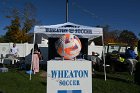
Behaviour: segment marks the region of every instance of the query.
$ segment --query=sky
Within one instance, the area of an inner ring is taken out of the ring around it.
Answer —
[[[95,26],[100,25],[104,26],[105,25],[109,25],[111,30],[128,30],[134,32],[137,37],[140,32],[140,7],[140,0],[69,0],[69,4],[68,21],[73,23],[82,25],[91,26]],[[10,20],[6,18],[5,19],[5,14],[3,11],[4,9],[8,7],[9,9],[15,7],[22,9],[24,6],[26,2],[31,2],[36,8],[37,12],[36,13],[36,17],[38,21],[39,19],[42,25],[52,25],[64,23],[66,22],[66,0],[0,0],[0,35],[4,35],[6,32],[6,30],[4,30],[4,27],[10,24]]]

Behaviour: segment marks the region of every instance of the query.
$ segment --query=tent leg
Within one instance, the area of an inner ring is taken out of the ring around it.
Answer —
[[[32,64],[33,58],[34,46],[32,52],[32,57],[30,70],[30,79],[31,81],[31,76],[32,72],[31,74],[32,70]],[[35,32],[34,34],[33,45],[35,44]]]
[[[102,34],[102,38],[103,48],[103,56],[104,66],[103,64],[104,68],[104,72],[105,80],[106,82],[106,65],[105,61],[105,57],[104,53],[105,55],[104,50],[105,50],[104,47],[104,43],[103,36]]]

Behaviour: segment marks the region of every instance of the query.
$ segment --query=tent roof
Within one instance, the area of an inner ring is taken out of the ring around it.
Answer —
[[[41,33],[46,34],[48,38],[54,38],[62,36],[64,34],[56,33],[48,33],[46,30],[46,28],[53,29],[51,28],[60,29],[88,29],[92,30],[92,33],[94,34],[75,34],[80,38],[88,38],[89,40],[103,35],[102,28],[93,27],[87,26],[76,24],[69,22],[65,22],[67,23],[52,25],[45,25],[41,26],[43,25],[39,26],[35,26],[34,29],[34,33]]]

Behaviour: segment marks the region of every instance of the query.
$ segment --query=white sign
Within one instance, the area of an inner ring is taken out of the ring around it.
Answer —
[[[52,60],[47,62],[47,93],[92,93],[92,80],[91,65],[91,61],[84,60],[80,61],[64,60],[65,61],[61,60]]]
[[[49,27],[39,26],[35,26],[34,31],[35,33],[39,33],[52,34],[66,34],[70,33],[68,34],[82,35],[102,35],[103,34],[102,29],[103,28],[67,28],[69,27],[65,28],[61,28]]]

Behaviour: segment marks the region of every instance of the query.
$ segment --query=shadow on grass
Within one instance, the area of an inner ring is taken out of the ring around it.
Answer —
[[[42,85],[45,86],[48,84],[45,82],[41,82]]]
[[[134,80],[136,84],[140,85],[140,62],[137,62],[136,64],[136,68],[134,76]]]
[[[122,78],[113,76],[113,73],[112,76],[108,75],[107,76],[106,78],[110,80],[120,81],[126,83],[133,83],[133,80],[124,79]],[[101,79],[105,79],[105,78],[104,74],[98,74],[98,73],[95,75],[93,75],[93,78]]]
[[[21,71],[17,70],[16,72],[23,77],[27,79],[29,79],[29,76],[28,76],[24,73]]]
[[[12,66],[7,66],[10,71],[18,73],[19,75],[27,79],[30,77],[28,76],[27,75],[25,72],[27,70],[22,70],[16,67]]]

